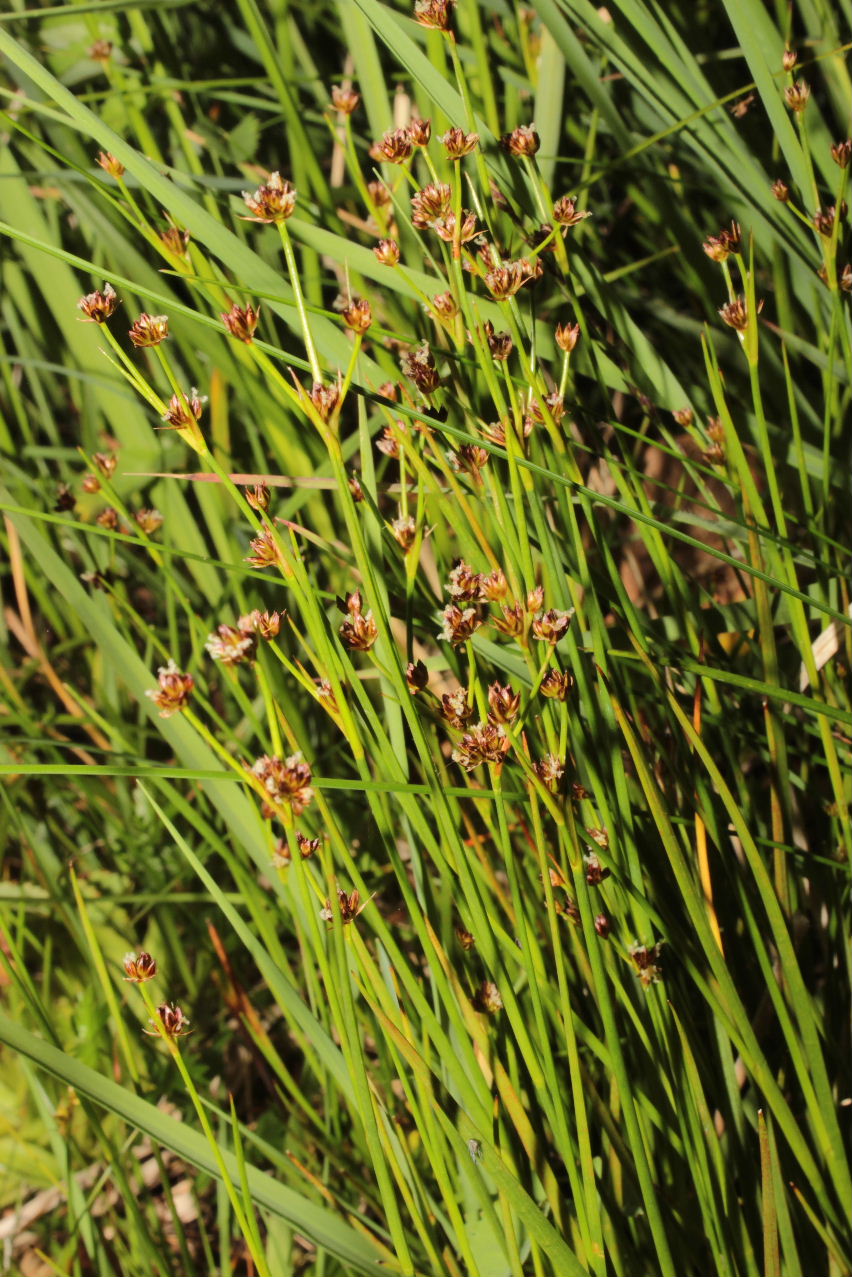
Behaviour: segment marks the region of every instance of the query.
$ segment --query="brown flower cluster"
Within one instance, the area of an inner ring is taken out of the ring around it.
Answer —
[[[478,724],[465,733],[452,752],[452,758],[466,771],[471,771],[483,764],[491,764],[498,770],[502,768],[511,745],[511,741],[503,725],[487,722]]]
[[[180,671],[174,661],[170,660],[167,665],[159,668],[157,689],[148,689],[145,694],[158,708],[160,717],[169,718],[186,707],[189,702],[194,686],[193,676]]]
[[[263,814],[270,817],[287,805],[295,816],[300,815],[312,801],[313,793],[310,784],[312,777],[311,769],[299,752],[283,760],[276,756],[264,755],[256,761],[250,769],[251,773],[261,784],[267,799]]]
[[[295,208],[296,191],[290,182],[282,179],[278,171],[271,173],[265,184],[260,185],[253,195],[243,191],[243,200],[253,216],[243,219],[269,224],[280,224],[290,218]]]
[[[378,629],[372,611],[363,612],[363,602],[360,591],[356,591],[345,599],[345,611],[348,615],[339,628],[341,639],[352,650],[367,651],[372,648],[378,637]]]

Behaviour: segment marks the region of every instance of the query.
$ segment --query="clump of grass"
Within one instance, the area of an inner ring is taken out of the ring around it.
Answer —
[[[7,1158],[6,1203],[63,1180],[62,1216],[36,1244],[67,1271],[472,1274],[842,1274],[852,1267],[848,1086],[849,544],[840,501],[851,366],[846,191],[851,144],[833,138],[849,85],[838,41],[797,12],[802,58],[757,4],[731,10],[736,71],[720,34],[642,4],[606,13],[579,2],[506,12],[420,0],[411,14],[368,0],[295,12],[241,0],[216,14],[222,74],[211,80],[209,35],[195,6],[69,15],[41,65],[27,45],[57,19],[0,31],[9,68],[3,331],[7,624],[3,949],[8,1005],[0,1027],[34,1165]],[[159,1157],[156,1191],[143,1191],[133,1147],[141,1132]],[[193,1211],[178,1209],[167,1153],[192,1166]]]

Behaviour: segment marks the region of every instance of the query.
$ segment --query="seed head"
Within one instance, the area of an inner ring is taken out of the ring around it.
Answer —
[[[166,666],[158,668],[158,688],[147,690],[145,694],[158,708],[160,717],[169,718],[186,707],[189,702],[194,686],[193,676],[180,672],[174,661],[170,660]]]
[[[260,308],[255,309],[248,305],[244,308],[234,304],[229,312],[219,315],[227,330],[232,337],[247,344],[251,343],[259,320]]]
[[[131,952],[124,955],[123,962],[125,973],[124,979],[128,982],[137,983],[147,982],[156,976],[157,970],[156,960],[148,953],[143,951],[138,954]]]
[[[688,429],[694,422],[694,415],[692,410],[689,406],[673,411],[672,415],[675,422],[684,429]]]
[[[818,210],[814,217],[814,225],[816,230],[822,235],[826,237],[830,237],[832,233],[837,212],[835,205],[831,205],[823,209]],[[840,218],[845,218],[848,209],[845,201],[841,201]]]
[[[484,325],[485,336],[491,356],[496,361],[502,362],[509,358],[513,349],[513,342],[511,336],[508,332],[495,333],[494,324],[487,320]]]
[[[338,377],[338,381],[327,384],[319,382],[314,383],[310,394],[310,398],[314,408],[324,423],[328,422],[336,413],[341,401],[341,381]]]
[[[452,599],[457,602],[478,600],[481,596],[482,582],[482,576],[471,568],[465,561],[461,560],[450,572],[447,585]]]
[[[540,148],[540,139],[533,126],[518,126],[515,130],[502,136],[501,145],[509,154],[517,158],[534,156]]]
[[[399,516],[390,523],[390,529],[393,536],[405,553],[409,551],[414,542],[416,535],[416,524],[414,518],[410,516]]]
[[[774,197],[780,202],[785,203],[789,201],[790,195],[790,188],[787,183],[778,178],[771,186],[771,191]]]
[[[598,857],[594,852],[584,856],[585,875],[587,883],[591,886],[597,886],[610,876],[610,871],[608,867],[602,865]]]
[[[443,625],[439,637],[454,646],[458,646],[468,641],[483,623],[476,608],[468,608],[463,610],[454,604],[450,604],[442,611]]]
[[[848,263],[844,266],[840,275],[839,282],[840,287],[843,291],[852,292],[852,266]]]
[[[367,651],[372,648],[378,637],[378,629],[371,610],[364,614],[362,610],[363,605],[360,590],[346,597],[345,606],[348,615],[339,628],[341,639],[352,650]]]
[[[279,635],[283,613],[255,610],[239,618],[237,624],[237,628],[244,633],[255,633],[264,640],[270,641]]]
[[[361,95],[351,87],[339,86],[334,85],[331,90],[332,106],[338,113],[345,115],[351,115],[361,103]]]
[[[313,794],[310,784],[312,777],[311,768],[303,759],[300,752],[283,759],[276,756],[264,755],[256,761],[250,769],[251,773],[261,784],[268,797],[269,804],[273,811],[285,805],[291,809],[293,815],[298,816],[305,810],[312,800]]]
[[[553,208],[554,220],[559,224],[566,227],[574,226],[591,215],[591,211],[578,211],[576,207],[576,197],[564,196],[555,202]]]
[[[414,146],[407,128],[399,128],[388,132],[370,147],[369,154],[376,161],[397,164],[405,163],[412,155]]]
[[[389,266],[396,266],[400,260],[400,249],[398,244],[395,240],[389,239],[382,239],[373,250],[376,257],[381,264]]]
[[[88,56],[93,60],[107,63],[110,59],[112,54],[113,46],[111,41],[104,39],[97,39],[90,47],[88,51]]]
[[[479,135],[475,133],[466,134],[461,128],[452,127],[440,139],[446,150],[448,159],[455,162],[473,151],[479,142]]]
[[[281,562],[280,551],[273,534],[272,528],[267,524],[261,533],[250,541],[249,546],[251,553],[245,557],[244,561],[253,566],[261,568],[276,566]]]
[[[838,166],[844,169],[848,167],[852,156],[852,139],[848,139],[831,145],[831,154],[834,161]]]
[[[249,505],[254,509],[265,513],[269,508],[271,496],[269,487],[263,482],[246,489],[245,495]]]
[[[433,229],[444,242],[465,244],[477,237],[478,231],[475,214],[468,210],[463,210],[460,225],[454,212],[450,211],[434,222]]]
[[[293,213],[296,201],[296,191],[290,182],[282,179],[278,171],[271,173],[266,183],[259,186],[253,195],[243,191],[243,200],[253,216],[244,219],[266,224],[280,224],[287,220]]]
[[[431,120],[425,120],[418,118],[411,120],[408,126],[409,135],[413,145],[421,148],[427,146],[431,137]]]
[[[107,174],[116,179],[122,177],[126,171],[125,167],[115,156],[108,152],[100,151],[97,157],[97,163]]]
[[[581,336],[580,324],[567,324],[565,325],[557,325],[555,332],[556,343],[561,350],[566,353],[571,353],[575,348]]]
[[[101,489],[101,482],[95,474],[91,473],[85,475],[81,482],[81,486],[84,492],[88,494],[93,494],[97,492]],[[71,507],[73,509],[73,500]]]
[[[193,387],[191,395],[172,396],[169,402],[168,408],[162,419],[167,423],[167,428],[176,429],[182,438],[198,449],[203,443],[203,438],[197,424],[203,410],[202,401]]]
[[[495,724],[511,724],[516,718],[520,708],[521,694],[516,692],[508,685],[504,686],[495,681],[490,686],[488,692],[488,721]]]
[[[54,512],[63,513],[68,512],[74,509],[76,504],[74,496],[67,484],[61,483],[57,486],[54,508]]]
[[[503,1008],[503,1001],[497,985],[491,981],[484,981],[478,988],[473,999],[473,1005],[477,1010],[486,1014],[495,1014]]]
[[[474,707],[469,703],[467,690],[460,686],[453,691],[442,695],[441,700],[441,715],[448,724],[456,730],[463,731],[466,725],[474,716]]]
[[[186,1035],[191,1031],[188,1026],[190,1022],[185,1016],[180,1007],[174,1004],[168,1004],[164,1003],[156,1008],[156,1017],[147,1021],[153,1028],[143,1030],[150,1036],[164,1037],[173,1040]]]
[[[97,517],[97,522],[100,526],[110,530],[117,530],[119,521],[117,509],[111,507],[106,507]]]
[[[487,464],[489,457],[487,450],[477,445],[464,444],[459,446],[458,451],[448,453],[451,466],[458,473],[464,472],[470,475],[476,483],[481,483],[480,471]]]
[[[447,291],[432,298],[432,308],[436,315],[443,320],[450,321],[459,313],[459,308],[451,292]]]
[[[311,858],[318,850],[320,846],[320,837],[311,838],[297,830],[296,837],[301,856],[304,859]]]
[[[716,236],[710,236],[703,244],[703,248],[706,255],[716,262],[721,263],[726,261],[730,255],[741,253],[741,226],[736,222],[732,220],[730,230],[724,229]]]
[[[452,759],[468,772],[485,763],[490,763],[498,770],[502,768],[511,745],[510,739],[503,726],[491,723],[479,723],[464,735],[452,752]]]
[[[143,533],[150,536],[158,530],[162,525],[164,521],[164,516],[157,509],[141,508],[134,513],[134,518],[137,524]]]
[[[490,574],[482,575],[480,585],[482,598],[490,602],[501,601],[506,598],[508,591],[508,583],[504,573],[499,568],[493,570]]]
[[[573,616],[573,609],[562,612],[552,609],[534,619],[532,628],[535,638],[549,643],[554,646],[562,639],[567,632]]]
[[[181,231],[177,227],[171,226],[159,234],[160,240],[168,251],[177,258],[186,258],[191,237],[189,230]]]
[[[638,945],[631,948],[630,956],[634,963],[640,981],[646,988],[660,980],[662,973],[662,969],[659,962],[662,944],[657,943],[650,949],[643,945]]]
[[[428,396],[434,392],[440,384],[440,377],[435,366],[435,361],[428,343],[423,342],[419,347],[402,357],[401,366],[403,373],[412,380],[423,394]]]
[[[574,682],[573,676],[569,672],[556,669],[551,669],[541,682],[539,691],[547,698],[555,699],[563,702],[567,700],[571,688]]]
[[[496,629],[509,637],[521,638],[526,632],[526,610],[519,604],[508,605],[504,603],[501,608],[502,616],[493,618],[493,623]]]
[[[102,324],[111,316],[119,302],[116,292],[108,282],[104,286],[103,292],[97,290],[83,297],[78,301],[77,306],[83,313],[83,318],[81,322],[89,322]]]
[[[609,919],[605,914],[598,914],[594,920],[594,925],[596,933],[602,938],[606,938],[610,935],[611,925]]]
[[[158,345],[169,336],[169,324],[168,317],[164,315],[153,316],[143,313],[135,322],[129,331],[129,337],[134,346],[138,348],[154,347]]]
[[[362,298],[354,297],[341,312],[345,325],[354,332],[362,334],[368,330],[373,322],[370,303]]]
[[[525,258],[494,267],[485,274],[484,281],[492,296],[499,300],[514,296],[524,284],[539,277],[544,271],[539,262],[534,265]]]
[[[456,0],[415,0],[414,13],[414,20],[425,27],[447,32],[451,29],[451,20]]]
[[[348,894],[342,890],[338,889],[338,905],[341,921],[345,925],[355,920],[369,902],[369,899],[361,903],[359,890],[354,890]],[[324,908],[320,910],[320,916],[324,921],[333,922],[335,915],[330,900],[326,899]]]
[[[741,296],[719,308],[719,315],[726,324],[741,333],[747,330],[750,322],[750,318],[745,298]],[[758,313],[762,310],[763,304],[762,299],[757,306]]]
[[[425,229],[433,225],[437,220],[446,218],[451,209],[452,192],[450,186],[444,183],[432,183],[423,188],[412,196],[411,204],[412,212],[412,224],[418,229]]]
[[[782,62],[783,70],[787,73],[792,72],[796,65],[798,60],[798,55],[796,51],[787,47],[783,53]]]
[[[456,935],[463,950],[468,951],[475,947],[476,942],[474,937],[471,932],[462,927],[456,927]]]
[[[796,113],[800,113],[804,111],[807,106],[811,92],[809,84],[803,81],[796,81],[795,83],[786,87],[784,91],[784,95],[786,103],[790,110]]]
[[[253,626],[244,627],[239,624],[235,626],[224,624],[217,627],[216,631],[208,636],[205,645],[205,649],[213,659],[224,665],[232,666],[251,662],[255,659],[257,647],[257,633]]]
[[[423,690],[427,685],[428,681],[428,672],[426,667],[422,660],[409,663],[406,669],[406,681],[410,692],[413,694]]]
[[[372,205],[377,209],[382,208],[390,204],[391,200],[391,194],[388,188],[384,182],[379,180],[371,180],[367,185],[367,191]]]
[[[565,771],[564,760],[550,753],[533,765],[533,769],[546,788],[553,792],[557,791]]]

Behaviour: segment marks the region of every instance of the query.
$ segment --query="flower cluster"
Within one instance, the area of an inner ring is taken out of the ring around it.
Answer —
[[[304,761],[300,752],[283,759],[276,756],[264,755],[253,764],[250,770],[252,776],[261,784],[266,800],[263,813],[270,818],[284,807],[288,807],[296,817],[300,815],[312,801],[313,793],[310,784],[312,775],[310,766]]]

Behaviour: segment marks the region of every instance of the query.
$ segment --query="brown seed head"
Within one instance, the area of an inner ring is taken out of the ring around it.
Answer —
[[[473,1006],[480,1012],[493,1015],[500,1011],[503,1007],[503,1001],[497,985],[491,981],[484,981],[478,988],[473,999]]]
[[[526,631],[526,616],[525,609],[519,604],[510,605],[502,604],[502,616],[493,618],[493,623],[496,629],[509,637],[522,638]]]
[[[551,669],[541,682],[540,687],[541,694],[547,698],[559,700],[563,702],[567,700],[570,690],[574,682],[573,676],[569,672],[556,669]]]
[[[92,461],[96,468],[105,478],[109,479],[115,471],[118,458],[116,454],[99,452],[92,455]]]
[[[411,157],[414,147],[407,128],[399,128],[388,132],[370,147],[369,153],[372,158],[379,162],[383,161],[395,164],[401,164],[405,162]]]
[[[566,227],[574,226],[591,215],[591,211],[578,211],[576,205],[576,197],[564,196],[555,202],[553,208],[554,220],[559,224]]]
[[[540,611],[543,606],[544,600],[544,590],[541,585],[537,585],[527,593],[525,604],[526,610],[529,614],[534,614]]]
[[[90,294],[83,297],[78,301],[77,306],[83,313],[82,322],[90,322],[102,324],[111,316],[119,302],[117,295],[111,285],[107,282],[104,286],[103,292],[97,290]]]
[[[394,538],[406,554],[414,543],[416,533],[416,524],[414,518],[410,516],[400,516],[390,522],[390,531]]]
[[[182,231],[172,225],[165,230],[160,232],[159,237],[165,248],[174,256],[178,258],[186,258],[191,237],[190,231]]]
[[[550,753],[533,765],[533,769],[546,788],[553,792],[557,792],[565,771],[564,760]]]
[[[596,933],[602,938],[606,938],[610,935],[611,925],[609,919],[605,914],[598,914],[594,920],[594,925]]]
[[[164,516],[158,510],[149,508],[141,508],[134,513],[134,518],[137,524],[143,533],[150,536],[158,530],[162,525],[164,521]]]
[[[711,260],[721,263],[727,260],[731,254],[739,254],[741,250],[741,229],[740,224],[732,220],[730,230],[724,229],[716,236],[710,236],[703,244],[704,251]]]
[[[97,492],[101,489],[101,483],[99,478],[95,474],[91,473],[85,475],[81,482],[81,486],[84,492],[89,494],[93,494]],[[73,509],[73,500],[72,507]]]
[[[729,326],[741,333],[748,329],[750,320],[746,301],[744,297],[740,296],[733,301],[725,304],[718,312],[723,321]],[[763,304],[762,299],[758,304],[757,308],[758,314],[762,309]]]
[[[502,602],[508,595],[508,583],[504,573],[499,568],[494,570],[489,574],[481,576],[480,585],[480,597],[484,600],[490,602]]]
[[[389,239],[381,239],[378,244],[373,250],[376,257],[381,264],[389,266],[395,266],[399,263],[401,255],[399,245],[395,240]]]
[[[166,1037],[173,1040],[186,1035],[192,1031],[188,1027],[190,1023],[178,1005],[165,1003],[158,1006],[156,1010],[156,1017],[147,1021],[153,1028],[143,1030],[150,1036]]]
[[[426,667],[422,660],[409,663],[406,669],[406,679],[409,690],[413,695],[422,690],[427,686],[428,680],[428,672]]]
[[[413,145],[421,148],[427,146],[431,137],[431,120],[425,120],[418,118],[411,120],[408,126],[409,136]]]
[[[113,507],[107,507],[97,515],[96,522],[102,527],[109,530],[117,530],[119,522],[118,513]]]
[[[566,634],[573,616],[573,609],[564,612],[551,609],[534,619],[532,628],[534,636],[538,639],[549,643],[555,646]]]
[[[157,975],[157,961],[148,953],[143,951],[138,954],[131,952],[124,955],[123,962],[126,982],[141,983],[149,981]]]
[[[482,576],[471,568],[463,559],[450,571],[447,585],[452,599],[456,602],[477,600],[481,597],[482,581]]]
[[[832,233],[836,217],[836,206],[832,205],[825,208],[818,210],[814,217],[814,227],[820,234],[826,237],[830,237]],[[845,201],[841,201],[840,217],[844,219],[848,210]]]
[[[489,763],[499,770],[503,765],[512,742],[502,725],[490,723],[479,723],[464,735],[452,752],[452,759],[468,772],[483,764]]]
[[[67,484],[60,483],[57,487],[54,509],[55,512],[60,513],[68,512],[74,509],[76,504],[74,496]]]
[[[269,508],[271,497],[270,488],[263,482],[251,487],[245,489],[245,495],[249,505],[254,509],[265,513]]]
[[[499,300],[508,298],[516,294],[523,285],[533,279],[537,278],[540,273],[526,258],[494,267],[485,274],[484,281],[492,296]]]
[[[341,922],[345,925],[353,922],[370,901],[360,902],[360,894],[358,890],[354,890],[347,895],[345,891],[338,889],[338,905],[340,913]],[[335,919],[335,914],[330,902],[327,898],[324,908],[320,912],[320,916],[324,921],[331,922]]]
[[[361,483],[357,475],[353,472],[348,478],[348,486],[354,502],[359,503],[365,500],[365,494]]]
[[[250,662],[255,659],[257,647],[257,632],[252,626],[244,627],[240,624],[233,626],[224,624],[217,627],[216,631],[208,636],[205,645],[206,650],[212,658],[222,664],[231,666]]]
[[[433,229],[444,242],[466,244],[475,239],[478,233],[475,213],[463,209],[461,223],[457,219],[455,213],[451,211],[434,222]]]
[[[250,541],[249,546],[251,553],[245,557],[244,561],[253,566],[261,568],[276,566],[281,562],[280,551],[270,526],[266,525],[261,533]]]
[[[540,138],[533,126],[518,126],[515,130],[502,136],[501,145],[510,155],[517,157],[534,156],[540,148]]]
[[[454,646],[458,646],[469,640],[478,628],[483,624],[476,608],[460,609],[456,604],[450,604],[442,611],[443,625],[439,637]]]
[[[476,147],[479,141],[479,135],[475,133],[466,134],[461,128],[452,127],[439,139],[446,149],[447,157],[452,161],[456,161],[472,152]]]
[[[463,950],[468,951],[474,947],[476,943],[474,936],[466,929],[462,927],[456,927],[456,935]]]
[[[771,186],[771,191],[774,197],[780,202],[788,203],[790,196],[790,188],[788,184],[781,179],[777,179]]]
[[[297,831],[296,836],[301,856],[304,859],[311,858],[318,850],[320,846],[320,837],[311,838],[300,831]]]
[[[327,422],[336,414],[341,402],[341,381],[339,377],[337,382],[326,384],[319,382],[314,383],[310,395],[311,402],[323,422]]]
[[[108,152],[100,151],[97,157],[97,163],[107,174],[116,179],[122,177],[126,171],[125,167],[115,156]]]
[[[373,322],[370,303],[363,298],[353,297],[341,312],[346,327],[356,333],[362,334],[368,330]]]
[[[377,209],[383,208],[390,204],[391,200],[391,194],[386,184],[380,180],[371,180],[367,185],[367,191],[372,205]]]
[[[312,801],[313,793],[310,784],[312,775],[310,766],[304,761],[300,752],[283,759],[275,756],[264,755],[256,761],[250,769],[253,776],[259,780],[268,797],[269,804],[274,808],[287,804],[296,816],[300,815]]]
[[[451,292],[447,291],[432,298],[432,309],[438,317],[445,321],[451,321],[459,312],[459,308]]]
[[[361,95],[351,87],[340,86],[334,85],[331,90],[332,104],[333,109],[344,115],[351,115],[361,103]]]
[[[643,945],[634,946],[630,951],[630,956],[633,961],[640,980],[645,987],[659,982],[662,974],[662,969],[659,962],[661,949],[661,944],[657,943],[650,949]]]
[[[234,304],[229,312],[219,315],[227,330],[232,337],[247,344],[252,342],[259,319],[260,307],[255,309],[248,305],[244,308]]]
[[[466,725],[474,716],[474,708],[469,702],[466,688],[460,686],[453,691],[442,695],[441,700],[441,714],[445,721],[454,729],[463,731]]]
[[[157,346],[169,336],[169,324],[168,317],[164,315],[153,316],[143,313],[135,322],[129,331],[129,337],[134,346],[141,348]]]
[[[797,50],[786,48],[783,54],[782,61],[783,70],[787,73],[792,72],[796,65],[798,60]]]
[[[372,648],[378,637],[378,629],[371,610],[364,614],[362,610],[363,605],[360,591],[357,591],[347,597],[345,604],[348,615],[339,628],[340,635],[344,643],[352,650],[367,651]]]
[[[266,224],[280,224],[290,218],[295,208],[297,192],[290,182],[282,179],[278,171],[273,171],[266,182],[258,187],[254,194],[243,192],[244,202],[253,216],[244,219]]]
[[[848,262],[843,268],[839,278],[839,284],[841,289],[848,292],[852,291],[852,266]]]
[[[194,680],[192,676],[180,671],[172,659],[166,666],[159,668],[157,689],[148,689],[145,694],[158,708],[160,717],[167,719],[187,706],[194,687]]]
[[[598,856],[594,852],[584,856],[584,862],[586,881],[591,886],[597,886],[610,876],[610,872],[609,868],[601,864]]]
[[[113,48],[113,43],[105,39],[97,39],[90,47],[88,51],[88,56],[93,60],[106,63],[110,60]]]
[[[188,431],[192,434],[197,433],[197,423],[203,412],[203,403],[194,389],[190,395],[172,396],[169,402],[168,408],[162,419],[171,428],[181,431]]]
[[[411,204],[412,212],[412,223],[418,229],[425,229],[434,224],[437,220],[446,218],[451,210],[452,191],[449,185],[442,183],[432,183],[423,188],[412,196]]]
[[[673,411],[672,415],[675,422],[684,429],[688,429],[694,422],[694,413],[689,406]]]
[[[807,106],[811,92],[809,84],[803,81],[796,81],[795,83],[786,87],[784,91],[784,95],[786,103],[790,110],[796,113],[800,113],[804,111]]]
[[[566,353],[571,353],[576,347],[581,335],[580,324],[567,324],[565,325],[557,325],[555,332],[555,337],[558,347]]]
[[[494,324],[487,320],[484,325],[485,336],[491,356],[496,361],[506,361],[510,356],[513,349],[513,340],[508,332],[495,333]]]
[[[424,27],[445,31],[451,30],[451,20],[456,0],[415,0],[414,13],[414,20]]]
[[[517,716],[520,709],[521,693],[515,692],[510,685],[502,685],[495,681],[490,686],[488,692],[488,721],[495,724],[511,724]]]
[[[846,139],[846,140],[832,144],[831,149],[831,154],[834,161],[838,166],[844,169],[848,167],[852,156],[852,139]]]
[[[428,343],[424,342],[418,347],[401,358],[401,367],[404,374],[412,380],[423,394],[428,396],[436,390],[440,384],[440,377],[435,366],[435,361]]]
[[[480,471],[487,464],[489,457],[487,450],[477,445],[464,444],[459,446],[458,451],[448,453],[452,468],[458,473],[464,472],[470,475],[476,482],[481,483]]]
[[[244,633],[255,633],[261,638],[268,641],[278,636],[281,624],[282,614],[276,611],[271,612],[256,609],[238,619],[237,628]]]

